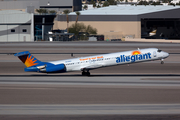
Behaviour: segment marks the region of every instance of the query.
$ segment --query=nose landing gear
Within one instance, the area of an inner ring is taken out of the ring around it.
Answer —
[[[164,59],[161,59],[161,64],[164,64],[164,60],[163,62]]]

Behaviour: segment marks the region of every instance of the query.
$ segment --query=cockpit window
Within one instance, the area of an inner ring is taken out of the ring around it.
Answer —
[[[157,52],[161,52],[163,50],[158,49]]]

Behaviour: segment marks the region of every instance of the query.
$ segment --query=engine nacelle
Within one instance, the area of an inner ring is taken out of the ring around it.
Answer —
[[[56,65],[48,65],[44,68],[39,70],[42,72],[52,73],[55,72],[66,72],[66,68],[64,64],[60,64]]]

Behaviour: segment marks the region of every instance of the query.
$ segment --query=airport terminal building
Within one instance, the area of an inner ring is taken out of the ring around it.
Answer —
[[[126,37],[141,38],[162,39],[160,38],[169,39],[180,39],[180,7],[178,6],[126,6],[119,5],[121,6],[114,6],[99,8],[97,8],[89,10],[81,11],[81,15],[79,17],[79,23],[81,22],[87,25],[91,25],[92,26],[98,30],[98,34],[103,34],[105,37],[105,39],[113,39]],[[58,15],[54,27],[56,29],[65,29],[66,27],[66,16],[64,15]],[[75,22],[76,18],[76,14],[77,13],[73,12],[69,14],[69,18],[70,24],[76,23]],[[154,30],[157,32],[153,35],[149,34],[154,31]]]

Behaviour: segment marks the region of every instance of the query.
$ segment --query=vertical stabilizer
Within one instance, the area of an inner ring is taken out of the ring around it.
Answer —
[[[29,51],[25,51],[23,52],[22,52],[14,54],[14,56],[16,56],[27,66],[25,67],[29,67],[37,65],[42,62],[40,61],[33,56],[31,55]]]

